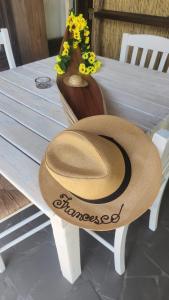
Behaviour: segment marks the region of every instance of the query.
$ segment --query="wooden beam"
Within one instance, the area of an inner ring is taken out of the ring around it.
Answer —
[[[159,16],[149,15],[133,13],[116,11],[106,10],[102,9],[94,13],[94,17],[98,18],[99,19],[108,19],[121,21],[126,22],[141,24],[154,26],[163,27],[169,27],[169,17],[165,17]]]

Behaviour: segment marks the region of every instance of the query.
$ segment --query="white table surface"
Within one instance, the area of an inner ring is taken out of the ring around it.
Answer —
[[[48,143],[53,137],[66,128],[68,124],[61,105],[59,97],[58,89],[55,83],[54,58],[47,58],[47,59],[39,61],[16,68],[16,69],[0,72],[0,173],[5,177],[31,201],[51,218],[54,214],[52,210],[47,206],[41,195],[38,182],[39,165],[43,156]],[[169,114],[169,75],[118,62],[110,59],[102,58],[103,64],[101,71],[94,76],[102,88],[104,96],[106,100],[109,114],[114,114],[126,118],[130,120],[147,131],[151,130],[155,126]],[[50,76],[54,82],[52,87],[44,90],[35,88],[34,79],[39,76]]]

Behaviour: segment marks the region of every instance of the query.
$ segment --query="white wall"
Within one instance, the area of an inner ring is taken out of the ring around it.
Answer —
[[[65,5],[68,0],[43,0],[44,2],[45,15],[46,19],[46,23],[47,35],[48,39],[50,39],[63,36],[65,29],[66,12]],[[69,1],[71,6],[72,8],[72,0]]]

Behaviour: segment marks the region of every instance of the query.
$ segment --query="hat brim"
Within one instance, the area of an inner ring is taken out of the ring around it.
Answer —
[[[149,137],[143,131],[124,119],[105,115],[103,116],[96,116],[83,119],[72,126],[71,129],[80,130],[110,137],[117,141],[126,151],[129,157],[131,165],[131,177],[128,185],[124,192],[116,199],[107,203],[101,204],[88,203],[80,199],[65,189],[57,182],[53,178],[49,173],[43,160],[40,169],[40,186],[43,197],[54,212],[59,216],[68,222],[83,228],[85,228],[97,231],[105,231],[114,229],[121,226],[127,225],[136,219],[150,208],[160,188],[162,173],[160,157],[156,148]]]

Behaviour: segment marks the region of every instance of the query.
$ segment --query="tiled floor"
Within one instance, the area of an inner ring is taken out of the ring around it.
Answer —
[[[159,226],[155,233],[148,230],[148,213],[143,216],[130,226],[127,238],[126,260],[127,264],[127,269],[125,275],[121,276],[117,275],[114,270],[113,255],[106,249],[86,233],[82,230],[81,237],[82,275],[72,287],[62,276],[60,270],[51,229],[50,227],[40,232],[9,250],[3,255],[7,268],[4,274],[0,275],[0,300],[102,300],[169,300],[169,183],[162,203]],[[109,241],[113,236],[113,232],[103,233]],[[6,222],[5,226],[9,226],[11,222]],[[23,230],[27,231],[29,227],[25,227]],[[29,228],[33,226],[32,223]]]

